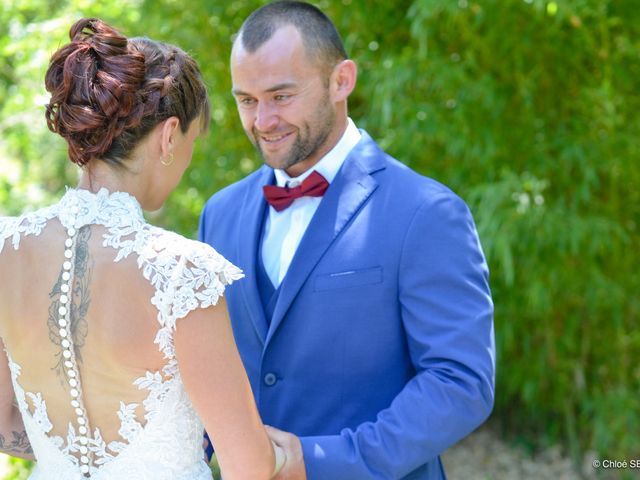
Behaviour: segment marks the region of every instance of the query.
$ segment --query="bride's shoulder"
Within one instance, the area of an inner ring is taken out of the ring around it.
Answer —
[[[241,270],[208,245],[195,240],[188,239],[178,234],[156,227],[149,227],[152,239],[142,252],[143,274],[156,288],[156,294],[151,302],[172,319],[182,318],[195,308],[215,305],[227,286],[244,276]]]
[[[47,222],[55,213],[55,209],[51,206],[34,211],[24,213],[19,216],[0,216],[0,252],[6,240],[12,238],[11,242],[14,248],[18,248],[19,242],[22,235],[39,235]]]
[[[2,250],[4,243],[6,239],[13,235],[16,229],[17,219],[16,217],[6,217],[0,216],[0,251]]]
[[[17,217],[0,216],[0,239],[4,238],[3,235],[8,233],[10,230],[14,230],[17,222]]]
[[[210,245],[194,240],[188,238],[176,232],[148,224],[146,226],[150,234],[151,240],[150,245],[156,253],[161,251],[165,254],[179,256],[211,256],[220,255]]]
[[[157,227],[150,227],[153,239],[151,243],[151,251],[154,256],[164,257],[165,261],[170,260],[182,269],[198,272],[203,271],[217,274],[225,286],[244,276],[241,270],[209,245],[196,240],[189,239],[177,233]]]

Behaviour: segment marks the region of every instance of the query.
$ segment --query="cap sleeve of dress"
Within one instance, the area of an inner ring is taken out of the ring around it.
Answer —
[[[244,276],[243,272],[209,245],[195,241],[189,241],[190,248],[187,254],[183,256],[176,273],[180,276],[177,282],[176,296],[173,310],[177,318],[182,318],[190,311],[196,308],[205,308],[217,304],[219,299],[224,293],[226,287]]]

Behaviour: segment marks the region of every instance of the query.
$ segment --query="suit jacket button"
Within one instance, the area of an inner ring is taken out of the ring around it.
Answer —
[[[273,373],[267,373],[264,377],[264,383],[268,386],[273,386],[277,382],[277,378],[275,374]]]

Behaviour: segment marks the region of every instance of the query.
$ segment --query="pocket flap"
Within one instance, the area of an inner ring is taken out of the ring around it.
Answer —
[[[321,291],[339,288],[344,288],[381,283],[383,278],[381,265],[376,267],[338,272],[329,274],[319,275],[315,278],[314,285],[314,291]]]

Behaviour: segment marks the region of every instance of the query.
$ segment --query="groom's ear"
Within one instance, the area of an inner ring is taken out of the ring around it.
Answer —
[[[345,101],[351,93],[355,87],[357,76],[357,65],[351,60],[347,59],[342,61],[335,66],[331,75],[330,82],[331,99],[333,103],[336,103]]]

